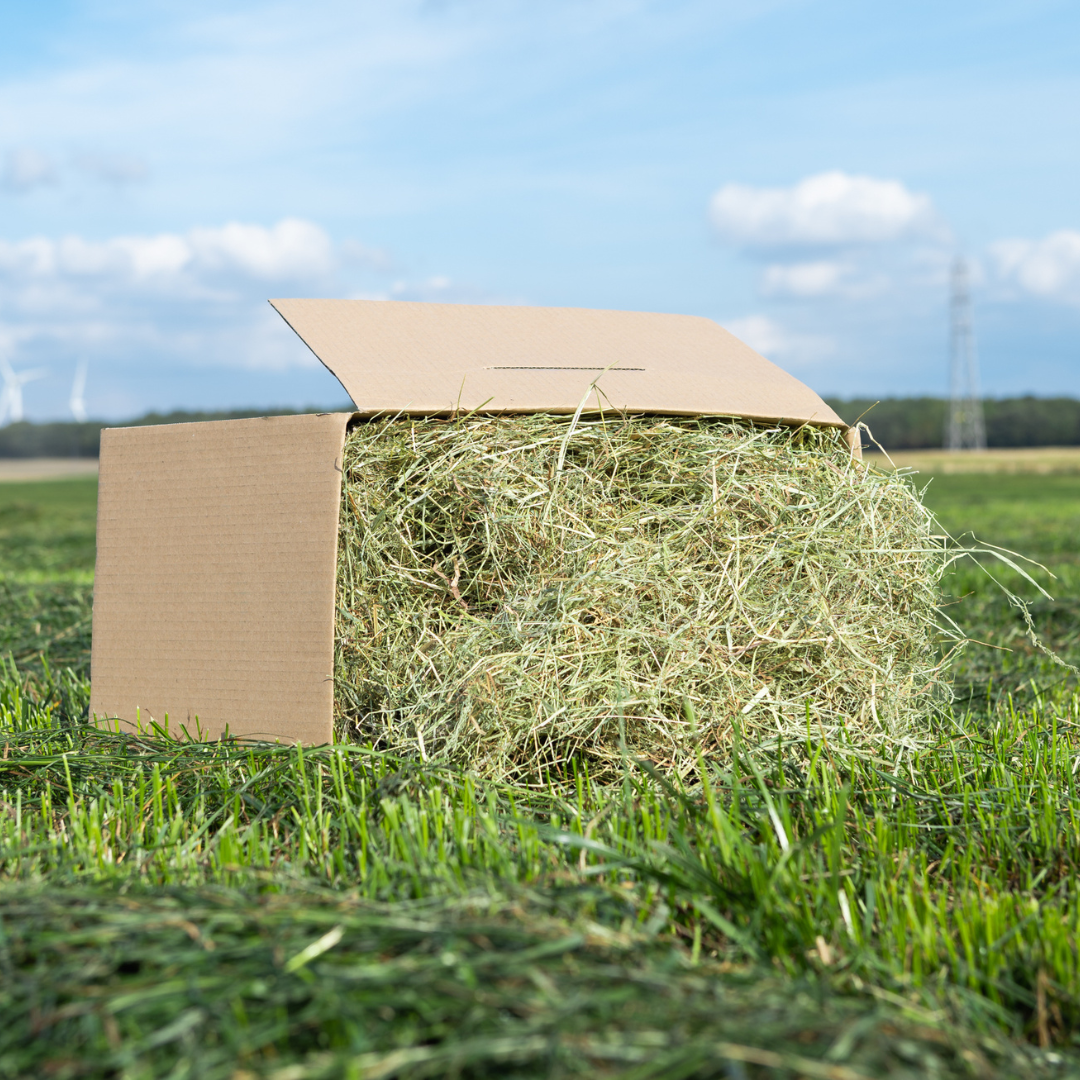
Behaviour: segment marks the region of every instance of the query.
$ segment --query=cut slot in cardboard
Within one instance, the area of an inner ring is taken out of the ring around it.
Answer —
[[[318,744],[332,735],[335,578],[342,447],[351,420],[376,415],[448,415],[459,411],[572,413],[580,408],[674,415],[721,415],[771,422],[845,427],[815,392],[706,318],[628,312],[304,299],[271,303],[351,395],[357,412],[113,429],[102,431],[93,623],[91,712],[126,727],[155,723],[205,739],[230,734]]]

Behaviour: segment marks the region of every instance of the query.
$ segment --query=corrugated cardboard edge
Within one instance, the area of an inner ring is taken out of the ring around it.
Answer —
[[[271,304],[350,394],[360,415],[446,415],[457,411],[573,413],[585,400],[588,407],[654,414],[731,416],[761,422],[848,428],[842,419],[810,388],[710,320],[700,317],[627,311],[350,300],[274,299]]]
[[[218,738],[222,733],[321,744],[332,738],[334,613],[342,448],[351,413],[110,429],[102,432],[93,620],[91,714],[126,729],[158,723],[174,734]]]

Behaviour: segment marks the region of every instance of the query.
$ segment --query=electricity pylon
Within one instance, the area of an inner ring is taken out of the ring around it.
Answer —
[[[951,272],[950,310],[950,405],[945,435],[946,448],[952,451],[968,449],[985,450],[986,442],[983,408],[978,385],[978,368],[973,328],[968,269],[964,258],[956,257]]]

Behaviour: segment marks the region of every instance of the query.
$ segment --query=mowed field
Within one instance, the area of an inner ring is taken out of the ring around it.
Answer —
[[[1080,474],[1080,447],[1065,447],[1037,447],[993,448],[982,451],[968,451],[952,452],[939,449],[898,451],[887,454],[875,451],[867,453],[867,460],[879,467],[894,467],[913,470],[929,476],[964,474],[997,475],[1017,474],[1034,475]]]
[[[484,786],[461,774],[344,745],[306,750],[242,743],[185,744],[97,732],[86,725],[96,484],[92,477],[0,483],[0,742],[0,1077],[563,1077],[920,1077],[1080,1075],[1080,739],[1076,675],[1032,644],[1022,610],[990,580],[989,570],[1024,599],[1037,634],[1067,661],[1080,662],[1080,472],[946,473],[938,468],[925,495],[946,529],[1023,553],[1046,567],[1029,569],[1053,600],[989,557],[949,576],[944,611],[976,639],[956,665],[956,701],[926,721],[926,748],[859,757],[809,741],[758,761],[743,754],[711,765],[685,790],[630,763],[620,786],[599,789],[586,775],[542,791]]]

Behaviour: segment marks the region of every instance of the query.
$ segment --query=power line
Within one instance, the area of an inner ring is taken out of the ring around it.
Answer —
[[[950,281],[950,406],[945,435],[945,447],[952,451],[968,449],[985,451],[986,445],[984,417],[978,382],[978,365],[975,347],[968,269],[966,261],[958,256],[952,266]]]

